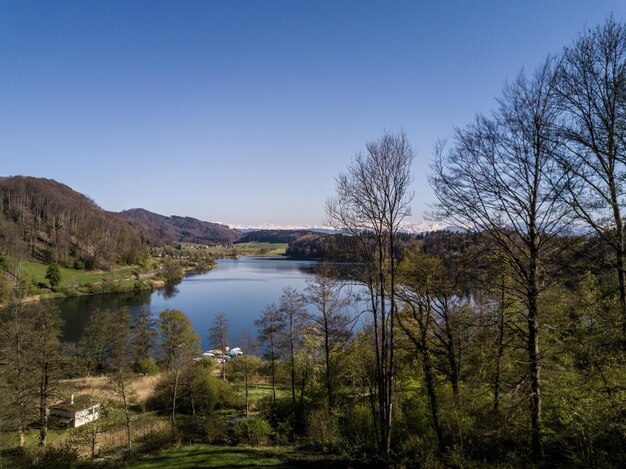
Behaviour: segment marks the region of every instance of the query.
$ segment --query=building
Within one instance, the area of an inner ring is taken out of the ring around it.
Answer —
[[[72,395],[69,401],[63,401],[54,405],[50,409],[50,417],[51,425],[55,428],[75,428],[98,419],[100,415],[100,403],[93,396],[87,395],[76,396]]]

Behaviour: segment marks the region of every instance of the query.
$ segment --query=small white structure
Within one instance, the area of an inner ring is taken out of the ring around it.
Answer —
[[[93,396],[87,395],[76,396],[72,395],[69,401],[63,401],[51,407],[50,411],[50,415],[54,422],[54,426],[61,428],[76,428],[99,418],[100,404]]]

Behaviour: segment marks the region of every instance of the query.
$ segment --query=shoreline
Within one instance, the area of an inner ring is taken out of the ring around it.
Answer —
[[[109,282],[101,281],[97,281],[86,283],[81,287],[69,286],[63,286],[58,288],[55,292],[51,291],[47,291],[12,300],[19,304],[24,304],[75,297],[100,295],[152,291],[162,288],[166,286],[166,280],[159,278],[160,272],[158,271],[151,272],[140,274],[138,278],[127,278]],[[217,262],[208,267],[204,265],[201,269],[196,266],[187,266],[182,268],[183,272],[183,277],[190,273],[198,272],[200,273],[209,271],[217,266]],[[12,301],[0,302],[0,309],[8,306]],[[104,284],[105,288],[101,288]]]

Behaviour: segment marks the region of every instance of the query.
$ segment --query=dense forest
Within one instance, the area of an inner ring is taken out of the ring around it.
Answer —
[[[0,179],[0,256],[28,256],[45,263],[57,263],[68,267],[79,266],[90,268],[106,269],[116,264],[138,264],[145,258],[147,251],[139,233],[117,214],[105,211],[96,205],[94,201],[62,184],[49,179],[15,176]]]

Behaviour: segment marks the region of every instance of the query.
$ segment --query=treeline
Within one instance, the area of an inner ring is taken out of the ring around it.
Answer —
[[[117,264],[140,264],[146,257],[147,251],[139,233],[118,215],[103,210],[87,197],[54,180],[17,176],[0,179],[0,257],[29,257],[45,263],[56,263],[68,267],[95,269],[108,269]]]
[[[224,225],[203,221],[188,217],[160,215],[143,209],[131,209],[121,212],[122,216],[130,222],[132,226],[139,230],[147,243],[152,247],[161,247],[165,245],[173,245],[181,243],[192,243],[208,245],[215,245],[219,244],[229,246],[240,239],[241,233]]]
[[[300,259],[325,260],[335,262],[355,262],[359,261],[359,245],[356,239],[352,235],[338,234],[309,233],[297,237],[290,242],[286,251],[287,256]],[[396,251],[400,252],[414,240],[422,238],[425,234],[397,233]],[[371,239],[374,240],[374,234],[371,232]]]
[[[244,233],[237,242],[242,243],[255,242],[278,243],[291,243],[301,237],[313,234],[313,232],[309,230],[256,230],[250,232]]]

